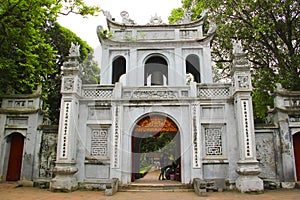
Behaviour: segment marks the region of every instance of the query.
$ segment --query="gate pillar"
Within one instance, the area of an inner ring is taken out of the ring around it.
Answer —
[[[76,145],[78,125],[78,117],[79,103],[78,101],[80,96],[82,83],[80,77],[81,71],[81,67],[78,60],[79,56],[79,45],[75,45],[72,43],[69,56],[69,60],[63,64],[62,69],[63,73],[61,89],[62,94],[60,116],[58,137],[57,154],[56,165],[54,170],[56,177],[51,180],[50,187],[50,191],[67,191],[65,192],[76,190],[78,187],[78,182],[74,175],[78,170],[76,166]]]
[[[240,42],[234,44],[234,48],[233,52],[234,56],[233,65],[231,72],[233,77],[233,88],[234,104],[236,116],[237,124],[237,133],[239,144],[239,149],[240,155],[238,163],[237,172],[239,176],[236,181],[236,185],[237,189],[241,192],[259,192],[264,190],[263,181],[257,176],[260,172],[259,164],[256,158],[255,138],[254,131],[254,124],[252,102],[251,93],[252,89],[251,80],[250,70],[250,66],[242,49]]]

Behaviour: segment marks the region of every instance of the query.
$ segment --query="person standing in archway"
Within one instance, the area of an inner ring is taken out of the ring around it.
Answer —
[[[166,168],[169,164],[169,158],[167,154],[163,153],[163,156],[161,158],[161,162],[160,160],[161,166],[161,172],[158,179],[160,180],[162,180],[160,179],[165,180],[165,170]]]

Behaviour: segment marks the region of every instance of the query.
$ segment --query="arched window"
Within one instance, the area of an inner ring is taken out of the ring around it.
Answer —
[[[187,55],[186,62],[186,74],[190,74],[189,73],[193,75],[194,79],[195,82],[199,83],[201,82],[200,73],[200,61],[198,56],[193,54],[192,54],[188,56]]]
[[[148,58],[145,63],[144,85],[165,85],[167,84],[168,76],[168,66],[167,61],[162,57],[158,56],[154,56],[149,58]]]
[[[112,84],[116,84],[114,83],[119,82],[120,77],[124,74],[126,74],[126,59],[122,56],[120,56],[118,57],[113,60],[112,67]]]

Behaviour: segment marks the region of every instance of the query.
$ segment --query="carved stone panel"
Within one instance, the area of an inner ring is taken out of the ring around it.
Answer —
[[[39,176],[41,178],[53,178],[53,170],[55,166],[56,157],[57,139],[57,134],[55,133],[44,133],[42,137],[41,147],[40,151]]]
[[[220,128],[205,128],[205,152],[206,156],[221,156],[223,155],[222,144],[222,129]]]
[[[274,141],[273,134],[271,133],[260,133],[255,135],[256,141],[256,152],[257,160],[259,161],[259,165],[261,169],[261,172],[259,176],[262,178],[268,178],[268,179],[272,178],[276,179],[276,165],[275,154]]]
[[[108,130],[106,129],[95,129],[92,131],[91,140],[91,154],[92,156],[101,157],[107,157],[108,155]]]
[[[63,85],[63,91],[73,91],[74,87],[74,78],[64,78]]]
[[[249,89],[250,87],[250,80],[248,76],[249,75],[242,75],[238,76],[238,81],[237,79],[238,83],[238,87],[242,89]]]

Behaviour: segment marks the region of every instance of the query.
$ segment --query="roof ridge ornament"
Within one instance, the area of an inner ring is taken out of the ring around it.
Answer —
[[[159,25],[163,24],[163,22],[160,15],[159,17],[156,12],[155,15],[156,16],[151,16],[150,21],[150,25]]]
[[[103,9],[102,13],[103,11],[103,14],[107,19],[112,20],[112,16],[110,12],[108,11],[104,11]]]
[[[133,22],[135,21],[129,18],[129,13],[126,11],[122,11],[120,14],[120,15],[122,18],[122,23],[126,24],[127,25],[134,25],[137,23]]]
[[[217,28],[217,26],[215,22],[213,21],[212,20],[209,24],[209,28],[207,32],[207,35],[210,35],[215,33]]]
[[[183,24],[190,23],[192,21],[191,18],[191,17],[193,13],[191,10],[185,10],[184,13],[183,17],[176,22],[174,23],[177,24]]]

